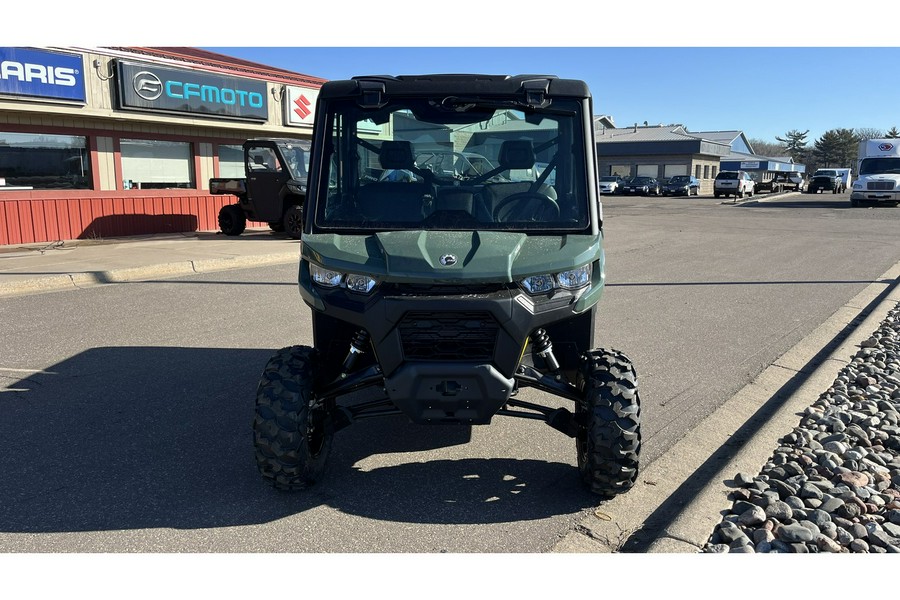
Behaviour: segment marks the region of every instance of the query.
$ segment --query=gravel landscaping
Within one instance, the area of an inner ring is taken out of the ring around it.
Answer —
[[[714,530],[702,552],[717,553],[900,553],[900,308],[899,304],[893,308],[871,337],[864,341],[849,365],[843,368],[833,383],[802,415],[799,426],[779,441],[779,445],[759,474],[737,473],[734,478],[736,487],[730,495],[731,508]]]

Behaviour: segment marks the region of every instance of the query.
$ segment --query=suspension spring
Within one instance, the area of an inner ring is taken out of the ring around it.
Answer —
[[[546,363],[550,371],[555,374],[559,372],[560,366],[553,353],[552,346],[549,336],[543,328],[539,328],[532,334],[531,339],[534,345],[536,354],[542,358]]]
[[[364,329],[360,329],[353,338],[350,343],[350,348],[342,367],[342,373],[345,375],[353,370],[360,356],[365,353],[369,340],[369,334]]]

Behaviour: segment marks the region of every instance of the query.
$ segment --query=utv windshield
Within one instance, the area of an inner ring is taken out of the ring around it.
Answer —
[[[591,150],[584,138],[582,105],[578,100],[553,99],[549,108],[533,109],[511,102],[449,99],[393,98],[385,107],[366,109],[349,100],[332,102],[326,112],[330,137],[325,141],[323,182],[316,200],[315,227],[325,230],[381,231],[386,230],[541,230],[582,231],[589,227],[585,154]]]
[[[289,142],[278,142],[279,147],[288,164],[287,165],[293,179],[298,180],[306,180],[308,176],[309,164],[309,145]]]

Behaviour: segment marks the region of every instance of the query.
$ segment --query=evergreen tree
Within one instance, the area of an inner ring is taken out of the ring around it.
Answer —
[[[839,168],[852,167],[856,160],[860,138],[852,129],[839,128],[827,131],[818,139],[814,143],[812,152],[817,168],[835,167]]]
[[[886,138],[900,138],[900,131],[897,130],[896,126],[892,126],[891,128],[885,135]]]
[[[808,150],[806,147],[807,142],[806,140],[809,130],[801,132],[798,130],[791,130],[786,133],[784,137],[776,137],[776,140],[782,143],[785,147],[788,154],[793,158],[794,162],[800,163],[805,161]]]

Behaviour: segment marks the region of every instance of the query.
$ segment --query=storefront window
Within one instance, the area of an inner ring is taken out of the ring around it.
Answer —
[[[664,178],[668,179],[675,176],[684,175],[688,175],[688,165],[680,165],[666,164],[664,167]]]
[[[642,176],[656,178],[658,177],[659,170],[659,166],[655,164],[650,164],[648,165],[637,165],[637,175]]]
[[[91,188],[89,154],[86,137],[29,133],[0,132],[0,179],[5,179],[7,186],[21,186],[36,189],[87,189]]]
[[[628,179],[631,175],[631,165],[619,164],[611,164],[609,175],[623,177]]]
[[[243,150],[241,145],[218,145],[219,171],[219,177],[234,177],[239,178],[244,176]]]
[[[151,189],[180,188],[194,188],[191,143],[149,140],[122,139],[120,143],[124,188]]]

